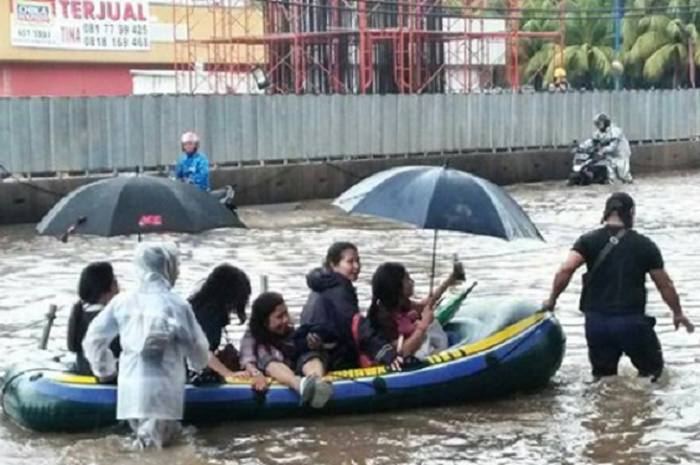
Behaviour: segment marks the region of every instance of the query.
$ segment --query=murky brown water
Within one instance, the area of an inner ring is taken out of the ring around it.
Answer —
[[[621,377],[597,384],[590,383],[581,316],[576,310],[578,280],[562,299],[559,313],[568,335],[567,358],[550,388],[538,394],[489,403],[364,416],[295,421],[241,423],[209,428],[189,429],[182,444],[171,450],[141,454],[132,451],[123,431],[78,436],[40,435],[19,429],[5,419],[0,421],[0,465],[117,465],[137,463],[157,465],[250,464],[441,464],[464,463],[495,464],[591,464],[700,463],[700,349],[697,336],[673,332],[669,313],[652,292],[649,313],[659,318],[657,326],[669,366],[665,378],[655,386],[636,378],[629,362],[624,363]],[[177,291],[187,294],[214,264],[227,260],[246,269],[256,285],[261,274],[269,275],[271,289],[282,291],[293,309],[300,309],[306,294],[304,274],[319,261],[333,240],[351,239],[360,245],[364,269],[359,288],[361,299],[367,303],[371,272],[382,260],[401,260],[411,268],[420,290],[427,287],[431,233],[404,229],[387,231],[384,223],[345,218],[326,210],[307,209],[295,212],[270,213],[247,211],[244,219],[258,230],[212,232],[194,237],[176,236],[186,255]],[[0,228],[0,369],[30,357],[37,343],[48,303],[62,305],[49,350],[57,354],[64,346],[65,324],[80,269],[91,260],[113,260],[124,289],[131,285],[130,259],[135,241],[126,239],[73,239],[67,246],[51,239],[34,236],[30,228]],[[441,235],[441,271],[448,272],[453,252],[465,260],[470,278],[480,281],[473,296],[513,295],[545,299],[553,272],[578,234],[597,226],[608,187],[570,190],[556,183],[513,187],[512,193],[531,216],[549,242],[545,244],[529,241],[511,243],[450,233]],[[696,291],[700,276],[700,216],[696,207],[700,198],[700,174],[644,178],[628,190],[638,200],[638,228],[652,237],[661,247],[688,314],[700,323],[700,293]]]

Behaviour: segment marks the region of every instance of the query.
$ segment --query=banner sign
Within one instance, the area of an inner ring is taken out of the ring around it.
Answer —
[[[149,9],[149,0],[12,0],[11,29],[12,45],[16,47],[30,47],[81,50],[144,51],[150,50]]]

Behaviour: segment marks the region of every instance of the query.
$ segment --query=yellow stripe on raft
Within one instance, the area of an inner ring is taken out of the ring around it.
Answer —
[[[93,385],[98,384],[97,378],[91,376],[87,376],[68,373],[56,372],[58,373],[48,373],[44,376],[47,378],[57,382],[71,384],[76,384]]]
[[[546,313],[540,312],[536,314],[524,319],[519,322],[508,327],[502,331],[492,336],[481,341],[476,342],[467,346],[462,347],[462,350],[468,355],[472,355],[487,350],[508,340],[538,323],[546,317]]]
[[[538,312],[536,314],[524,319],[485,339],[477,342],[428,357],[428,362],[433,365],[443,363],[462,358],[482,352],[501,344],[535,325],[547,317],[546,312]],[[341,380],[351,378],[372,377],[387,373],[384,367],[374,367],[372,368],[347,370],[329,373],[329,378]]]
[[[538,313],[522,320],[483,340],[459,348],[433,355],[428,358],[429,363],[433,365],[456,360],[488,350],[523,332],[541,321],[547,317],[547,313],[543,312]],[[326,377],[329,380],[341,380],[350,378],[375,377],[388,373],[384,367],[373,367],[364,369],[355,369],[333,372]],[[72,384],[95,385],[98,380],[93,377],[57,372],[53,373],[46,373],[47,378],[60,383]],[[244,377],[226,378],[226,384],[236,386],[251,384],[250,378]]]

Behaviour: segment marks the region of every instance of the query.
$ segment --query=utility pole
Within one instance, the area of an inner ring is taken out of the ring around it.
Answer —
[[[620,56],[622,41],[622,21],[624,14],[624,0],[614,0],[613,7],[614,29],[614,57],[613,62],[619,60]],[[615,75],[615,90],[622,90],[622,73],[620,73]]]

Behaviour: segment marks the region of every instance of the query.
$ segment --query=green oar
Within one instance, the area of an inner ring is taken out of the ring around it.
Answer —
[[[470,287],[456,296],[446,302],[447,303],[440,304],[435,313],[436,320],[443,326],[449,322],[450,322],[460,308],[467,297],[478,283],[474,282]]]

